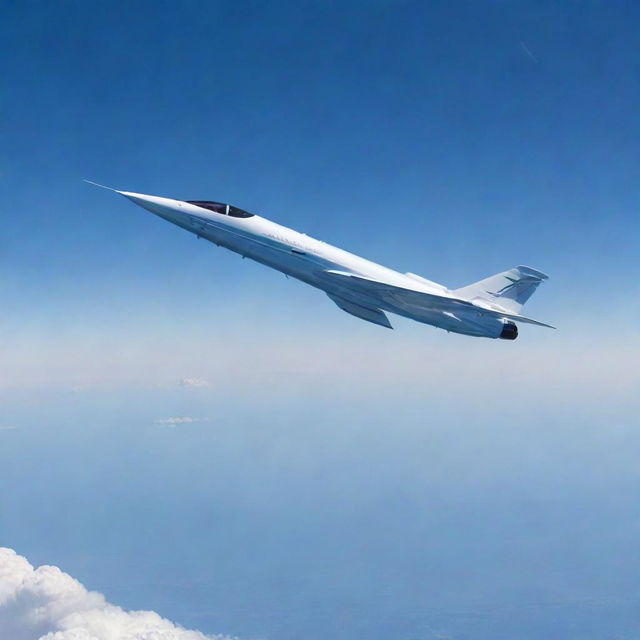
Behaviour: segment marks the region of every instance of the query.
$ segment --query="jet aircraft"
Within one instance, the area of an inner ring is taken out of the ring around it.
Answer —
[[[520,310],[536,289],[548,276],[533,268],[521,265],[461,288],[451,289],[412,273],[402,273],[373,262],[229,204],[205,200],[180,200],[113,189],[87,181],[120,194],[141,207],[174,224],[214,243],[322,290],[342,310],[363,320],[392,329],[387,313],[399,315],[452,332],[472,336],[514,340],[518,335],[517,322],[553,328],[549,325],[521,315]]]

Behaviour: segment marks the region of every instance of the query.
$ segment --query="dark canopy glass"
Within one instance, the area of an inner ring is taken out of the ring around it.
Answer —
[[[254,214],[248,212],[231,205],[212,201],[186,201],[186,202],[220,214],[241,218],[248,218],[253,216]]]

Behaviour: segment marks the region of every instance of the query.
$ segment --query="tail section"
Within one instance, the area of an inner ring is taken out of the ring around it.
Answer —
[[[479,298],[499,307],[510,313],[518,314],[522,307],[534,292],[539,284],[549,278],[546,274],[526,266],[518,266],[462,288],[452,291],[458,297],[470,300]]]

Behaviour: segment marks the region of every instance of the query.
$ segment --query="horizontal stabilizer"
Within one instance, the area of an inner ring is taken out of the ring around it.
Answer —
[[[327,270],[325,276],[350,287],[353,290],[366,295],[373,300],[378,299],[380,306],[384,306],[388,303],[401,306],[421,307],[454,314],[459,311],[466,311],[473,310],[475,314],[502,319],[508,319],[518,322],[550,328],[555,327],[508,310],[487,306],[487,298],[467,300],[452,296],[458,292],[452,292],[447,295],[442,295],[401,287],[394,284],[343,271]],[[376,308],[379,313],[384,314]]]
[[[329,298],[331,298],[339,308],[352,315],[372,323],[392,329],[393,328],[385,313],[379,309],[364,307],[337,296],[331,294],[327,294]]]
[[[498,311],[482,309],[485,315],[491,315],[494,317],[507,319],[527,324],[530,324],[547,328],[556,329],[554,326],[518,314],[511,314]]]

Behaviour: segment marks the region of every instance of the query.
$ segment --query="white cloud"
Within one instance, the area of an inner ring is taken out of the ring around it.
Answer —
[[[102,594],[88,590],[79,582],[55,566],[42,566],[36,569],[23,557],[16,554],[12,549],[0,547],[0,632],[3,640],[209,640],[213,638],[221,640],[224,636],[208,636],[198,631],[186,630],[151,611],[126,611],[107,602]]]
[[[70,392],[76,394],[84,393],[86,391],[86,387],[83,385],[77,385],[70,388]]]
[[[186,387],[209,387],[210,383],[206,380],[198,378],[184,378],[180,380],[180,385]]]
[[[0,425],[0,431],[5,431],[14,430],[18,428],[14,425]]]
[[[175,426],[181,424],[188,424],[192,423],[205,422],[209,420],[205,418],[201,418],[186,416],[179,416],[177,417],[172,417],[157,419],[155,420],[155,424],[159,426]]]

